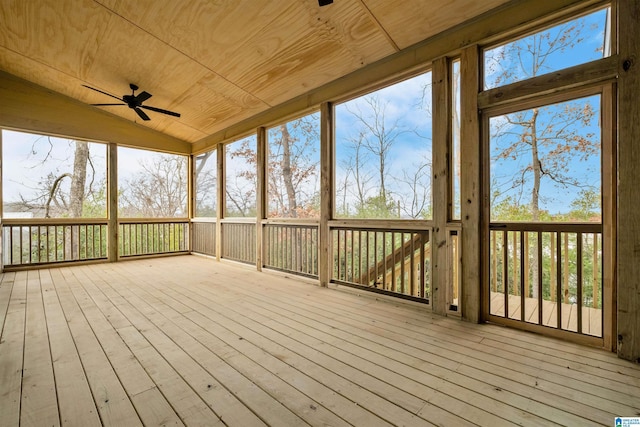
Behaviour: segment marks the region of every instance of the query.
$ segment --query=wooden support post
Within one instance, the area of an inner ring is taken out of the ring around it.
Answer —
[[[319,281],[321,286],[326,287],[331,279],[331,262],[332,252],[331,247],[332,243],[329,222],[333,217],[334,173],[334,142],[333,125],[334,121],[333,112],[333,106],[329,103],[322,103],[320,111],[320,135],[321,141],[320,164],[321,173],[320,180],[320,208],[318,265],[319,267]]]
[[[448,308],[447,297],[449,288],[453,286],[448,275],[447,260],[448,260],[447,231],[446,225],[451,215],[451,173],[450,169],[451,161],[450,157],[452,104],[450,70],[449,60],[444,57],[433,62],[432,67],[432,107],[433,138],[432,155],[433,179],[432,183],[433,203],[433,231],[431,243],[431,261],[432,265],[431,292],[431,300],[433,312],[440,314],[446,314]]]
[[[569,269],[569,233],[563,233],[564,238],[563,243],[564,250],[563,253],[563,276],[562,293],[563,297],[562,302],[565,304],[569,304],[569,278],[570,274]]]
[[[226,148],[224,144],[219,144],[217,150],[217,199],[215,241],[215,248],[216,258],[219,262],[222,258],[222,241],[223,237],[222,232],[222,220],[224,216],[225,206],[225,198],[226,178],[225,173],[224,160]]]
[[[482,202],[480,165],[481,159],[480,128],[477,100],[479,88],[479,54],[477,45],[472,45],[462,50],[460,70],[461,74],[461,131],[460,152],[461,162],[460,166],[461,174],[460,186],[461,200],[461,219],[462,225],[461,248],[462,263],[461,306],[463,319],[473,322],[478,322],[482,320],[482,308],[486,305],[483,301],[482,282],[482,273],[484,269],[481,260],[481,244],[483,232],[481,222]]]
[[[256,266],[258,271],[262,271],[263,261],[263,225],[264,221],[267,217],[268,189],[267,182],[267,146],[266,129],[260,126],[257,130],[257,162],[256,166],[257,170],[256,211]]]
[[[2,219],[4,216],[3,209],[4,201],[2,189],[4,184],[3,179],[3,132],[0,128],[0,272],[4,272],[4,250],[3,252],[4,244],[3,238],[4,232],[2,223]],[[9,246],[9,252],[11,252],[11,246]]]
[[[188,204],[187,209],[189,221],[188,226],[188,232],[189,240],[187,249],[190,253],[193,249],[193,242],[194,236],[192,219],[196,217],[196,174],[195,176],[196,167],[195,162],[196,156],[192,154],[187,158],[189,159],[188,164]]]
[[[619,76],[618,83],[618,194],[617,215],[619,232],[617,239],[617,347],[619,357],[640,363],[640,263],[640,252],[638,244],[640,240],[640,218],[637,207],[637,192],[640,185],[640,151],[637,146],[640,139],[640,104],[637,97],[640,92],[640,9],[640,0],[625,0],[617,3],[618,13]]]
[[[108,220],[107,231],[107,252],[109,262],[114,262],[118,260],[118,248],[119,244],[118,227],[118,164],[117,158],[118,148],[116,143],[109,143],[107,157],[107,216]]]
[[[557,282],[556,267],[557,263],[556,254],[556,246],[555,233],[549,233],[550,239],[550,301],[556,301],[556,290]]]
[[[602,175],[602,216],[603,220],[602,239],[600,244],[601,250],[602,273],[598,276],[602,277],[601,290],[597,292],[597,281],[594,285],[594,300],[597,305],[597,296],[601,294],[602,300],[599,306],[603,314],[603,327],[602,331],[604,348],[612,351],[616,351],[617,321],[616,281],[617,237],[617,189],[618,179],[616,135],[617,130],[616,121],[616,108],[615,83],[604,87],[602,99],[602,130],[603,134],[602,147],[603,170]],[[594,235],[594,265],[598,265],[596,245],[597,235]]]
[[[519,233],[514,231],[513,234],[513,257],[512,261],[513,265],[513,295],[520,295],[519,291],[521,283],[517,282],[520,277],[520,274],[518,274],[518,269],[519,263],[518,258],[519,246],[517,237]]]

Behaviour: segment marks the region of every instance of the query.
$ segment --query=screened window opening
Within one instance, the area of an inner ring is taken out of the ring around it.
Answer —
[[[346,218],[359,218],[382,219],[388,218],[415,219],[430,219],[432,210],[432,120],[431,71],[336,106],[335,154],[336,216]]]
[[[106,144],[6,130],[2,130],[3,152],[3,217],[8,218],[106,218]]]
[[[255,134],[245,138],[229,144],[225,147],[225,204],[224,217],[256,217],[257,166],[257,139]]]
[[[215,149],[195,156],[195,217],[216,217],[217,209],[217,152]]]
[[[505,44],[484,51],[484,89],[490,89],[600,59],[611,55],[611,17],[610,8],[606,8],[552,27]]]
[[[320,144],[319,113],[317,112],[268,129],[268,216],[282,218],[319,218],[320,168],[319,150]]]
[[[119,187],[118,208],[119,216],[125,218],[188,218],[187,204],[188,196],[188,156],[169,154],[129,148],[118,147],[118,181]]]
[[[497,116],[490,119],[491,143],[491,216],[493,221],[572,222],[601,222],[601,154],[600,95],[592,96]]]

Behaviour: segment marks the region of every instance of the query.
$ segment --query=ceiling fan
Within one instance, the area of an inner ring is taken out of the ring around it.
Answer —
[[[132,91],[131,95],[123,95],[121,98],[96,88],[86,85],[83,86],[111,97],[119,100],[122,103],[110,103],[90,104],[94,106],[114,106],[125,105],[134,110],[140,118],[146,121],[150,120],[149,116],[141,109],[153,111],[177,117],[181,117],[179,113],[174,112],[146,105],[142,105],[144,101],[148,100],[152,95],[145,91],[142,92],[137,95],[134,93],[140,88],[134,84],[129,84]]]

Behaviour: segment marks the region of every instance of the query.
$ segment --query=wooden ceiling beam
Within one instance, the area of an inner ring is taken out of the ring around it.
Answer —
[[[46,134],[105,142],[113,142],[119,145],[183,154],[190,154],[192,144],[156,131],[111,114],[7,73],[0,71],[0,127]]]

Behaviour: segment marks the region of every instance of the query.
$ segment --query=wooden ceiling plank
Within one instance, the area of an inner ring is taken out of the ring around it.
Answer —
[[[396,51],[375,23],[362,9],[356,1],[345,1],[331,6],[341,8],[332,10],[332,15],[320,13],[317,7],[309,9],[300,10],[298,4],[283,12],[277,27],[270,28],[260,34],[253,47],[265,57],[264,61],[242,57],[230,64],[228,69],[222,69],[221,73],[260,98],[269,100],[271,105],[278,104],[389,55]],[[283,27],[287,28],[286,32],[281,31]]]
[[[363,2],[401,49],[403,49],[471,19],[508,2],[510,0],[487,0],[483,1],[471,0],[441,0],[425,2],[424,0],[403,0],[402,4],[385,0],[362,0]]]
[[[55,64],[54,68],[60,72],[82,78],[86,69],[96,60],[97,44],[106,28],[109,15],[102,7],[89,0],[82,0],[71,2],[55,0],[12,0],[0,2],[0,41],[1,46],[44,64]]]

